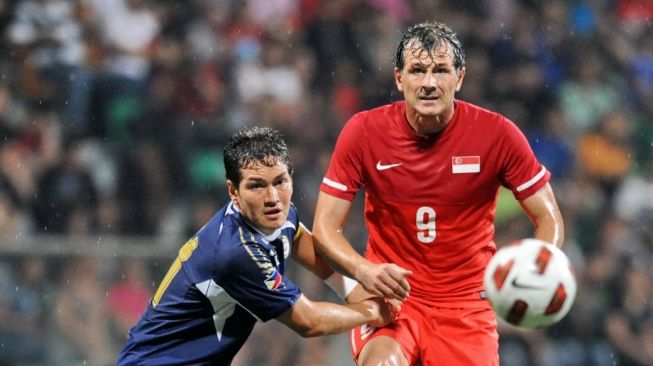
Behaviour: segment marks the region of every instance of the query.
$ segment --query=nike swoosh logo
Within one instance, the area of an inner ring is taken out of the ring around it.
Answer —
[[[513,287],[518,288],[525,289],[538,290],[542,290],[543,288],[539,286],[534,286],[518,283],[516,278],[513,278],[512,282],[511,283]]]
[[[376,167],[376,169],[380,171],[385,170],[396,167],[402,165],[402,163],[389,164],[385,165],[382,164],[381,161],[378,161]]]

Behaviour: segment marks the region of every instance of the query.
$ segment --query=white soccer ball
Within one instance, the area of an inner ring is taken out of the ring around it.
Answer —
[[[490,260],[486,269],[484,279],[485,289],[493,308],[498,316],[510,324],[519,328],[528,329],[547,327],[561,320],[569,311],[575,299],[577,285],[573,269],[567,257],[560,249],[553,245],[540,240],[530,238],[517,241],[510,245],[500,248]]]

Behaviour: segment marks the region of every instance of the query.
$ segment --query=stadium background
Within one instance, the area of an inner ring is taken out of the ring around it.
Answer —
[[[402,29],[413,22],[435,20],[448,22],[462,38],[467,54],[467,75],[459,97],[505,114],[523,129],[541,161],[553,174],[553,184],[567,227],[565,250],[574,263],[580,287],[574,309],[560,324],[543,331],[522,333],[501,327],[501,365],[653,365],[653,0],[496,0],[472,1],[400,0],[213,0],[165,1],[127,0],[0,0],[0,365],[112,365],[126,335],[182,243],[226,200],[220,151],[226,138],[236,129],[251,124],[277,127],[288,137],[296,169],[294,201],[310,228],[318,189],[336,137],[344,122],[356,111],[398,99],[392,80],[392,56]],[[350,365],[346,335],[306,340],[274,321],[259,325],[234,365]],[[497,217],[497,243],[531,236],[531,226],[509,193],[502,192]],[[313,298],[337,301],[336,296],[305,271],[296,269],[289,275]],[[358,200],[348,234],[362,251],[365,238]]]

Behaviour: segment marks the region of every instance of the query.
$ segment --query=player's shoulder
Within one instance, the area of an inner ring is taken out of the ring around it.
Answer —
[[[299,214],[298,210],[296,206],[293,202],[291,202],[287,218],[287,222],[288,221],[295,223],[299,221]]]
[[[246,226],[243,221],[239,218],[239,212],[231,202],[220,210],[200,229],[196,235],[201,245],[207,250],[212,250],[217,253],[220,252],[220,256],[222,256],[235,247],[242,241],[243,234],[243,230]]]
[[[360,113],[366,113],[373,116],[380,115],[394,114],[403,115],[405,114],[405,101],[399,100],[400,101],[395,101],[382,105],[372,108]]]
[[[457,113],[460,113],[460,119],[467,121],[469,123],[474,123],[480,125],[480,127],[485,127],[494,129],[498,128],[509,128],[515,125],[514,123],[504,115],[500,113],[478,105],[473,103],[456,99],[455,101],[456,105]]]
[[[476,119],[488,120],[493,121],[497,121],[506,119],[506,117],[501,114],[497,112],[470,102],[457,99],[456,98],[455,103],[456,107],[461,114],[466,117],[477,117]]]
[[[348,120],[343,129],[343,133],[356,133],[362,130],[366,131],[383,130],[387,130],[391,126],[387,123],[391,121],[399,121],[403,120],[405,113],[405,101],[397,101],[391,103],[365,110],[356,113]]]

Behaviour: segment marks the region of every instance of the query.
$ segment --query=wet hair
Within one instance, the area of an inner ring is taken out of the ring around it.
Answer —
[[[249,127],[238,131],[232,135],[231,139],[224,148],[223,156],[226,176],[226,179],[230,180],[238,187],[242,179],[242,169],[246,169],[252,167],[257,163],[270,167],[274,166],[280,163],[287,165],[289,174],[292,174],[292,167],[288,147],[280,132],[274,129],[265,127]]]
[[[419,53],[425,50],[431,58],[434,52],[441,46],[449,44],[453,52],[454,60],[454,64],[456,71],[460,71],[465,65],[465,56],[462,44],[455,32],[445,24],[437,22],[426,22],[411,26],[403,35],[399,43],[395,56],[395,65],[399,70],[403,70],[407,52]]]

